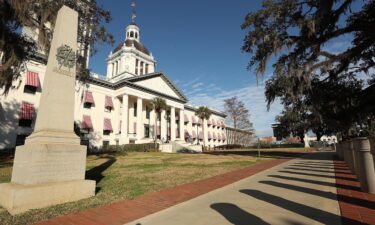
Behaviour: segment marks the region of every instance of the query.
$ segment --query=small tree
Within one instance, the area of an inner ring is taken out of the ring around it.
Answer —
[[[236,129],[248,130],[252,130],[252,124],[250,121],[250,113],[248,109],[246,108],[245,104],[236,97],[234,97],[224,100],[224,105],[225,111],[228,116],[228,122]],[[234,139],[235,143],[238,141],[238,136],[236,131],[234,135],[235,135],[233,139]]]
[[[209,119],[212,113],[210,109],[209,108],[204,106],[200,106],[196,112],[195,115],[199,117],[202,121],[202,125],[203,141],[203,145],[205,146],[204,128],[204,121]],[[198,135],[198,140],[199,138],[199,133]]]
[[[158,116],[162,110],[166,110],[167,109],[167,105],[165,100],[164,99],[159,97],[154,97],[151,102],[152,108],[154,110],[155,114],[154,134],[154,138],[155,150],[157,147],[157,142],[156,144],[157,138],[157,134],[156,129],[157,131],[157,126]]]

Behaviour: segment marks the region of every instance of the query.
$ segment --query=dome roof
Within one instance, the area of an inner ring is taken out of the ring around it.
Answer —
[[[135,48],[139,51],[140,51],[145,54],[150,55],[150,53],[148,49],[142,44],[139,42],[135,40],[127,39],[126,41],[121,43],[115,48],[113,52],[115,53],[116,52],[121,49],[121,48],[124,44],[124,42],[126,47],[130,47],[134,45]]]

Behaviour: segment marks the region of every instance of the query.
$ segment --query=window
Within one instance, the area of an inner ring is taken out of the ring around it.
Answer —
[[[24,119],[20,119],[19,122],[19,126],[22,127],[31,127],[32,123],[32,120]]]
[[[132,30],[130,33],[130,37],[134,38],[132,37],[134,37],[134,32]]]
[[[25,144],[25,140],[28,135],[20,134],[18,136],[17,134],[16,141],[16,146],[23,145]]]
[[[24,88],[24,93],[33,94],[35,94],[37,90],[37,88],[32,86],[25,85]]]
[[[110,135],[111,131],[109,130],[103,130],[103,135]]]
[[[103,148],[107,148],[109,145],[109,141],[103,141]]]
[[[22,103],[19,114],[19,126],[22,127],[31,127],[33,119],[34,119],[35,110],[33,104],[24,102],[25,103]]]
[[[146,138],[150,138],[150,126],[147,124],[145,124],[144,127],[144,137]]]
[[[136,31],[135,36],[135,38],[138,39],[138,33]]]
[[[148,106],[146,106],[146,119],[150,119],[150,108],[149,110]]]
[[[38,90],[39,84],[39,77],[38,73],[30,71],[27,71],[26,76],[26,80],[24,88],[24,93],[25,93],[36,94],[34,93]]]
[[[134,103],[134,117],[137,117],[137,103]]]
[[[149,65],[147,64],[145,64],[145,74],[148,74],[148,69]]]
[[[92,103],[86,102],[84,104],[84,108],[90,109],[93,105]]]

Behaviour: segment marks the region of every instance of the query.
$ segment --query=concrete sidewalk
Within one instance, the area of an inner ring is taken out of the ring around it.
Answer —
[[[169,208],[134,221],[127,224],[136,225],[192,225],[204,225],[233,224],[237,225],[272,224],[286,224],[290,225],[305,224],[341,224],[340,209],[336,197],[336,189],[335,174],[332,159],[332,153],[324,152],[306,155],[309,158],[291,160],[287,162],[249,177],[237,182]]]

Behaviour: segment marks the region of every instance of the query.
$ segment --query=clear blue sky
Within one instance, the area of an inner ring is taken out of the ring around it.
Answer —
[[[153,54],[157,61],[156,71],[164,71],[188,97],[192,105],[207,105],[220,110],[223,110],[223,100],[233,96],[238,96],[247,105],[251,112],[251,119],[259,136],[273,135],[270,124],[274,122],[274,117],[281,111],[281,106],[277,103],[272,106],[271,111],[267,113],[264,98],[264,89],[262,82],[257,86],[254,74],[246,69],[249,58],[247,54],[241,52],[241,48],[245,34],[240,27],[247,12],[259,9],[261,4],[260,0],[191,0],[187,1],[165,0],[137,0],[137,23],[141,30],[141,41]],[[106,65],[105,60],[111,50],[119,43],[124,40],[124,29],[130,22],[131,13],[130,6],[131,0],[99,0],[100,4],[107,10],[111,11],[113,19],[106,27],[115,37],[115,46],[101,45],[98,52],[90,61],[90,67],[95,72],[105,75],[106,71]],[[270,69],[266,74],[271,74]]]

